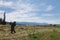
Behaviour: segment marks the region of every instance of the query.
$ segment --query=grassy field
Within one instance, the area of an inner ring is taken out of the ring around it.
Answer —
[[[18,24],[15,28],[16,32],[15,34],[11,34],[10,31],[10,25],[0,25],[0,40],[60,40],[60,27],[44,27],[32,26],[18,26]]]

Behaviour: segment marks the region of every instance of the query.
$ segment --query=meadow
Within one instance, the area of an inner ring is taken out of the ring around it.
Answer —
[[[46,27],[42,26],[44,27],[38,26],[23,26],[17,25],[15,28],[16,33],[12,34],[10,32],[10,25],[0,25],[0,40],[60,40],[60,27],[56,27],[58,26],[54,27],[55,26],[50,27],[51,26],[47,27],[49,26]]]

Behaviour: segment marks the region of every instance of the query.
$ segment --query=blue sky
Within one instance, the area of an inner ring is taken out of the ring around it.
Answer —
[[[1,14],[0,18],[4,18],[2,17],[4,12],[6,12],[6,21],[10,21],[8,22],[12,21],[23,22],[34,22],[43,23],[56,24],[60,24],[60,7],[59,3],[60,5],[60,0],[0,0],[0,16]]]

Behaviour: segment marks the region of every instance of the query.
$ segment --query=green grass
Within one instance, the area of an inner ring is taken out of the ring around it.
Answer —
[[[39,32],[35,34],[29,34],[29,38],[31,38],[31,40],[37,40],[37,39],[42,37],[45,33],[43,32],[39,33],[41,32]]]
[[[34,34],[30,34],[29,36],[23,37],[22,36],[22,40],[29,40],[27,39],[32,40],[60,40],[60,33],[55,31],[51,32],[44,32],[40,33],[42,32]]]
[[[16,32],[15,34],[11,34],[10,31],[10,25],[0,25],[0,40],[60,40],[60,27],[40,27],[36,26],[38,27],[30,26],[18,26],[18,24],[15,28]]]
[[[56,31],[53,31],[50,36],[51,40],[60,40],[60,33]]]

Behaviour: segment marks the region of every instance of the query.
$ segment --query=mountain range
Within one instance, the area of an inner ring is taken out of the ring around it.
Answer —
[[[48,23],[43,23],[31,22],[16,22],[17,25],[48,25]],[[8,25],[10,22],[7,22]]]
[[[43,23],[31,22],[16,22],[17,24],[24,25],[48,25],[48,23]]]

